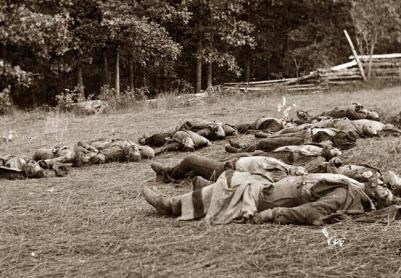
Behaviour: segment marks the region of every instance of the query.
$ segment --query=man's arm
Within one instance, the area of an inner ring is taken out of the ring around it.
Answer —
[[[255,223],[259,223],[268,222],[282,224],[298,224],[321,225],[321,219],[324,217],[334,213],[338,210],[342,209],[347,196],[347,188],[339,187],[323,196],[316,201],[307,203],[296,207],[289,208],[281,207],[265,210],[257,214],[254,219]]]

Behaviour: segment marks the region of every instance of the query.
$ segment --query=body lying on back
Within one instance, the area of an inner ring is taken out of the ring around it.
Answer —
[[[0,158],[0,178],[11,179],[37,178],[50,177],[59,177],[66,176],[69,171],[67,165],[63,164],[57,164],[53,165],[50,169],[42,167],[40,163],[32,160],[13,155],[7,155]]]
[[[212,224],[225,224],[238,219],[256,220],[253,222],[273,222],[283,224],[307,224],[320,225],[332,215],[336,214],[340,211],[344,214],[359,214],[376,209],[371,198],[375,198],[384,206],[389,206],[393,204],[400,204],[400,199],[395,197],[387,190],[380,186],[372,187],[342,175],[332,174],[310,174],[303,176],[289,176],[275,183],[267,176],[247,172],[225,171],[215,183],[189,193],[170,198],[162,196],[148,187],[143,187],[143,195],[146,201],[156,208],[159,213],[178,216],[180,220],[188,220],[204,218]]]
[[[195,132],[200,135],[210,140],[220,140],[230,136],[236,135],[237,133],[236,129],[231,125],[221,122],[217,121],[195,120],[187,121],[176,129],[179,130],[189,130]]]

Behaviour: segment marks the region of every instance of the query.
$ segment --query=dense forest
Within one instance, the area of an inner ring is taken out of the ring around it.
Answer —
[[[401,0],[56,0],[0,0],[0,92],[9,93],[14,103],[23,106],[57,103],[57,95],[69,92],[74,92],[85,98],[96,98],[101,92],[111,93],[117,96],[130,95],[151,97],[163,92],[198,92],[214,85],[229,81],[263,80],[301,75],[317,68],[336,64],[346,61],[351,53],[343,31],[347,29],[361,54],[401,52],[400,28]]]

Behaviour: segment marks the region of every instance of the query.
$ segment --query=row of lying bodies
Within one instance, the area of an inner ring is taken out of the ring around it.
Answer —
[[[91,141],[87,143],[79,142],[73,145],[59,146],[37,150],[31,160],[11,155],[0,158],[1,177],[10,178],[37,178],[51,176],[65,176],[68,172],[68,165],[79,166],[112,162],[132,162],[144,159],[150,159],[157,155],[167,151],[191,151],[211,145],[210,141],[222,139],[231,136],[256,130],[261,130],[254,135],[263,139],[252,145],[245,146],[231,142],[231,146],[226,147],[227,151],[232,152],[253,151],[257,150],[270,151],[280,146],[287,145],[299,145],[313,142],[318,143],[325,141],[332,141],[337,148],[344,149],[354,146],[357,138],[362,137],[375,136],[381,133],[399,134],[399,130],[390,125],[379,122],[377,112],[365,110],[361,105],[354,104],[344,109],[336,108],[313,118],[303,111],[297,112],[299,119],[292,122],[287,122],[277,118],[264,117],[248,124],[231,125],[226,123],[202,121],[187,121],[172,132],[164,132],[140,139],[138,144],[130,140],[120,139],[100,139]],[[351,120],[342,116],[347,116],[355,120]]]
[[[401,179],[392,171],[382,174],[380,170],[366,165],[345,164],[340,157],[341,151],[355,146],[357,138],[385,135],[399,136],[401,131],[392,125],[379,123],[377,113],[370,111],[361,113],[361,107],[354,104],[346,109],[336,109],[319,117],[310,117],[306,122],[301,112],[297,126],[276,119],[268,118],[259,119],[254,123],[241,126],[243,131],[257,129],[258,123],[265,132],[257,132],[255,136],[263,139],[255,143],[244,145],[230,141],[230,145],[226,146],[226,150],[236,154],[223,161],[217,161],[196,155],[189,155],[172,168],[155,162],[151,166],[158,178],[166,182],[179,181],[184,178],[192,178],[193,191],[179,196],[166,197],[147,186],[143,186],[142,193],[146,201],[155,208],[160,214],[176,216],[181,220],[187,220],[204,218],[212,224],[224,224],[238,219],[255,223],[267,222],[317,225],[336,222],[348,216],[352,216],[354,220],[369,221],[376,221],[380,218],[386,221],[398,219],[401,215]],[[351,110],[350,119],[345,117]],[[363,113],[367,118],[361,119]]]

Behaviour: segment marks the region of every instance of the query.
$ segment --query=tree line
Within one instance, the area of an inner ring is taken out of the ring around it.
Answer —
[[[398,0],[196,0],[0,0],[0,92],[10,92],[13,101],[22,106],[31,106],[41,104],[55,104],[57,94],[73,90],[86,97],[94,97],[105,88],[109,88],[117,97],[146,88],[147,98],[162,92],[197,92],[223,82],[239,80],[243,81],[262,80],[298,76],[316,69],[344,62],[351,53],[343,32],[346,28],[354,39],[361,54],[395,52],[400,50],[400,18],[401,8]]]

